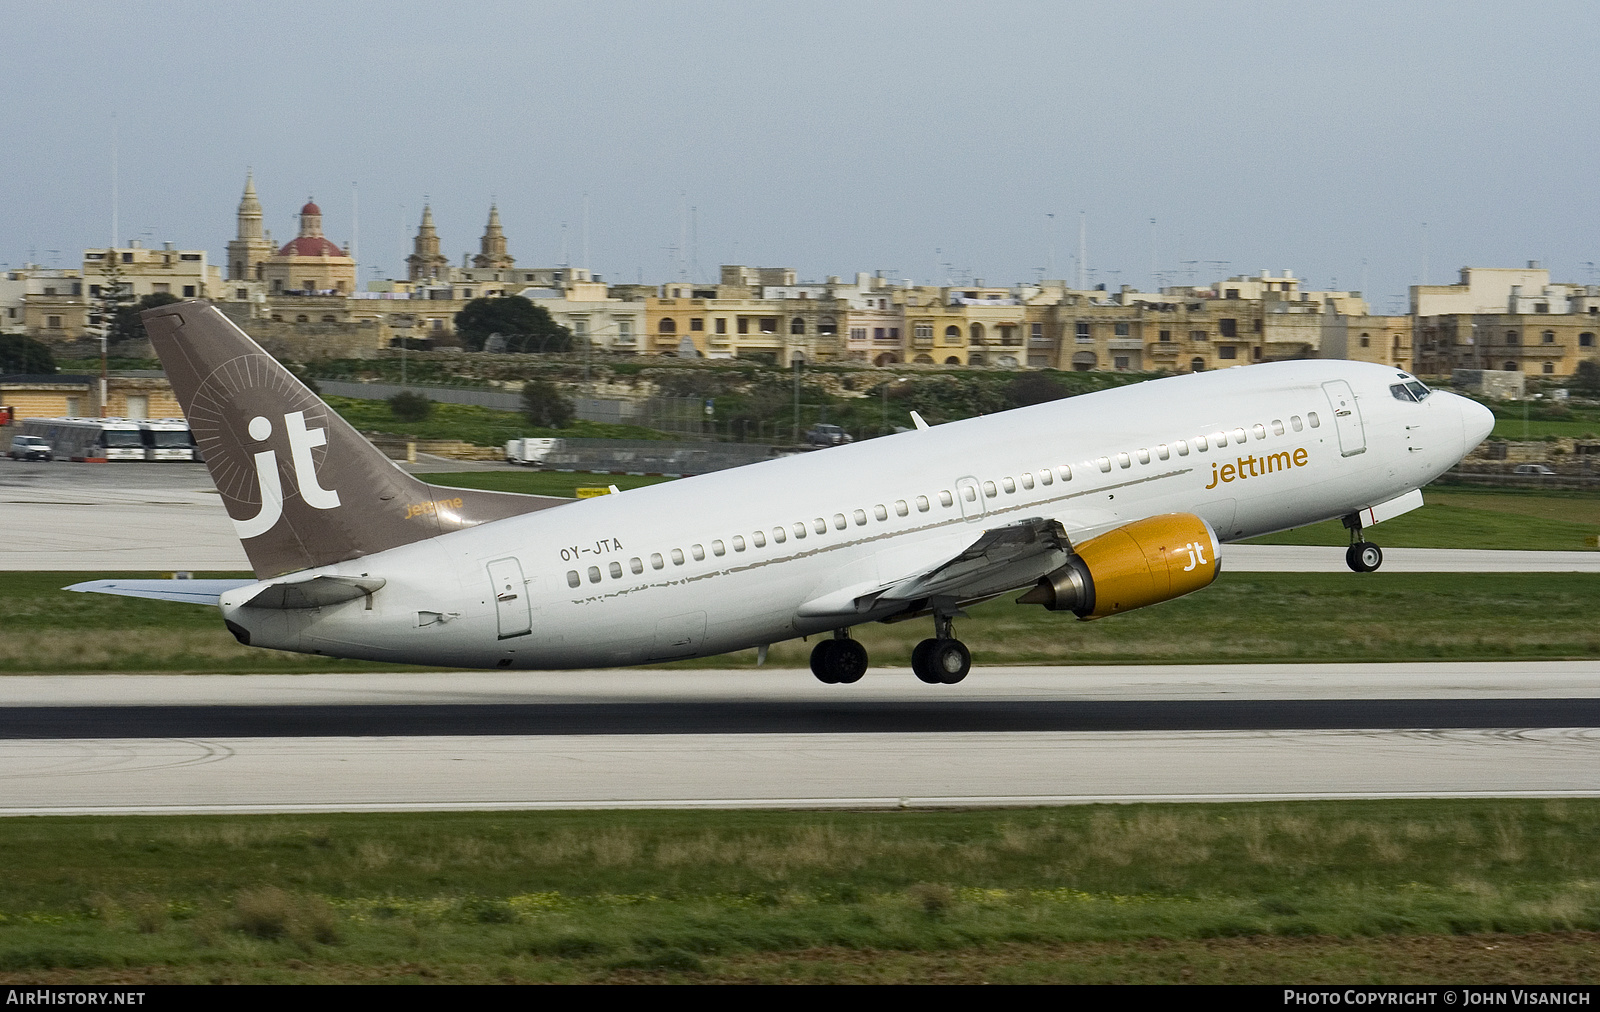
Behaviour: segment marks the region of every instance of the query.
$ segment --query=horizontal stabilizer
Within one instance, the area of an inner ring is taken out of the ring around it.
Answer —
[[[213,606],[218,605],[220,596],[227,591],[258,582],[252,579],[184,579],[148,580],[96,580],[75,584],[63,589],[70,591],[98,593]]]
[[[273,583],[265,587],[244,603],[244,607],[287,610],[323,607],[367,596],[382,588],[386,581],[382,578],[319,576],[309,580]]]

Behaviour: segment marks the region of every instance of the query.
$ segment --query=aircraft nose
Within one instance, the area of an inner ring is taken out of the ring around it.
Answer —
[[[1490,409],[1477,401],[1463,397],[1457,397],[1462,417],[1464,441],[1464,450],[1469,452],[1490,435],[1495,423],[1494,415]]]

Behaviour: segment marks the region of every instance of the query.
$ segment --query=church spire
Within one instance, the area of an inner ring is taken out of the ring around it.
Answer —
[[[425,204],[419,230],[414,240],[414,253],[407,258],[409,279],[413,281],[436,279],[448,276],[449,260],[440,253],[440,244],[431,210],[431,205]]]
[[[482,269],[510,269],[516,261],[509,254],[496,203],[492,203],[485,232],[480,242],[480,253],[472,259],[474,267]]]
[[[237,239],[263,239],[262,225],[263,217],[262,208],[257,196],[253,181],[253,172],[247,171],[247,178],[237,213],[238,219]]]

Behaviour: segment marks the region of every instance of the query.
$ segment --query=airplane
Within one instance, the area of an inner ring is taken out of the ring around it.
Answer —
[[[448,667],[562,669],[635,665],[719,654],[819,634],[810,667],[823,683],[852,684],[868,670],[868,655],[849,629],[867,622],[931,618],[934,632],[911,653],[912,671],[927,684],[954,684],[968,675],[972,656],[953,628],[966,607],[1021,590],[1018,602],[1095,620],[1199,591],[1217,578],[1221,544],[1339,517],[1352,533],[1346,563],[1357,573],[1379,569],[1383,554],[1365,529],[1423,505],[1421,487],[1447,470],[1489,434],[1494,420],[1487,408],[1384,365],[1331,360],[1301,360],[1174,376],[930,427],[914,413],[915,430],[589,499],[566,499],[429,486],[392,463],[213,305],[190,300],[144,312],[145,325],[254,570],[255,580],[93,580],[66,589],[214,605],[241,644],[327,656]]]

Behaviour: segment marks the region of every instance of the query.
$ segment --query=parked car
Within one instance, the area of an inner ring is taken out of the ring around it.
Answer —
[[[53,461],[53,453],[51,445],[39,436],[23,435],[13,436],[10,449],[7,455],[16,460],[34,460]]]
[[[804,440],[807,445],[821,447],[841,445],[853,442],[853,438],[838,425],[823,423],[814,426],[806,431]]]
[[[1523,464],[1516,467],[1513,472],[1514,475],[1554,475],[1556,472],[1544,465],[1540,464]]]

